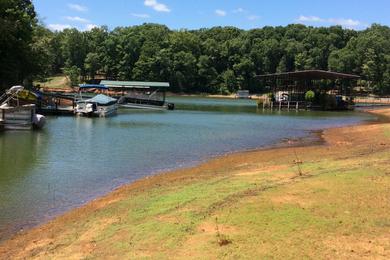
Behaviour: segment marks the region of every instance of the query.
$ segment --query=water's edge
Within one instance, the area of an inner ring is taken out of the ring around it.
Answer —
[[[188,168],[196,167],[201,164],[205,164],[209,161],[222,157],[249,152],[264,151],[276,149],[280,149],[290,147],[302,147],[316,145],[324,145],[325,141],[323,138],[323,133],[325,130],[334,129],[367,124],[388,122],[389,118],[381,116],[370,111],[361,111],[376,116],[373,119],[345,125],[326,128],[319,130],[307,130],[305,136],[297,138],[286,138],[276,143],[262,146],[252,149],[244,149],[236,150],[212,156],[196,161],[185,163],[177,167],[154,171],[147,175],[138,179],[127,182],[120,182],[115,186],[105,192],[91,195],[90,198],[79,204],[75,204],[63,209],[51,212],[50,214],[36,222],[30,223],[16,224],[12,229],[8,230],[9,232],[0,233],[0,244],[7,240],[20,233],[24,233],[31,229],[45,224],[68,212],[81,208],[94,201],[106,196],[114,191],[122,188],[122,187],[130,185],[136,181],[152,177],[154,176],[166,174],[173,171]]]

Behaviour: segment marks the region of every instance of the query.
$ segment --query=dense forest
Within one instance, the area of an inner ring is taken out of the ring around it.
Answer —
[[[39,23],[31,0],[1,0],[0,6],[0,87],[4,88],[20,83],[28,85],[35,79],[43,79],[51,75],[64,73],[76,84],[80,80],[90,80],[96,77],[123,80],[158,81],[169,81],[172,86],[172,91],[196,93],[230,93],[240,89],[248,89],[255,92],[262,91],[254,76],[260,74],[308,69],[321,69],[362,75],[362,80],[358,83],[377,93],[390,95],[390,27],[375,24],[363,31],[344,29],[339,26],[317,28],[294,24],[283,27],[266,27],[249,30],[243,30],[233,27],[218,27],[193,30],[172,30],[161,24],[146,24],[128,27],[120,27],[110,30],[106,27],[94,28],[89,31],[81,31],[74,29],[52,32]]]

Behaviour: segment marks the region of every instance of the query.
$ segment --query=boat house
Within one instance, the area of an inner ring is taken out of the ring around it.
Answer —
[[[129,81],[118,81],[102,80],[100,84],[104,85],[114,92],[114,97],[118,98],[118,102],[122,107],[137,108],[162,108],[173,109],[175,105],[166,103],[166,92],[170,85],[168,82],[151,82]]]
[[[279,73],[256,76],[270,92],[269,99],[263,103],[263,107],[275,108],[300,109],[341,110],[350,108],[353,103],[353,95],[352,91],[354,83],[360,78],[360,76],[349,74],[320,70],[308,70],[302,71]]]

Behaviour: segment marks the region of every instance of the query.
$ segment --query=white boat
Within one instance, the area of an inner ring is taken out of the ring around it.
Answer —
[[[106,86],[100,85],[89,85],[83,84],[85,85],[80,85],[80,99],[76,101],[75,113],[78,115],[86,116],[105,117],[113,115],[117,112],[118,105],[117,104],[117,99],[108,96],[103,94],[99,94],[89,99],[83,99],[81,92],[82,89],[92,88],[95,89],[107,90]]]
[[[42,115],[36,113],[36,108],[35,104],[29,104],[21,105],[18,96],[18,94],[25,89],[23,86],[14,86],[5,92],[5,94],[0,98],[0,102],[2,102],[0,106],[0,128],[4,130],[30,130],[34,128],[42,128],[45,124],[45,117]]]
[[[238,90],[235,95],[235,98],[240,99],[251,99],[251,97],[249,91],[250,90]]]

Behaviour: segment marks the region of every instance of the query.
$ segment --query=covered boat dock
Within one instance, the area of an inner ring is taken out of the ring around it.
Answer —
[[[353,82],[361,78],[360,76],[349,74],[320,70],[307,70],[303,71],[289,72],[261,75],[256,76],[270,92],[270,99],[262,103],[264,108],[293,109],[304,109],[341,110],[349,108],[353,101]]]
[[[166,91],[171,85],[167,82],[152,82],[130,81],[120,81],[102,80],[99,84],[104,85],[114,92],[113,96],[118,99],[118,103],[124,107],[128,106],[132,108],[163,108],[166,104]],[[173,109],[172,105],[167,108],[169,109]]]

